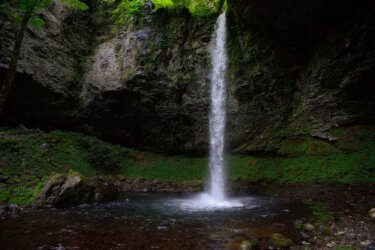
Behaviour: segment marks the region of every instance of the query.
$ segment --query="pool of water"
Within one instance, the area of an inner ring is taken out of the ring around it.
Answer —
[[[21,216],[8,218],[0,221],[0,249],[144,249],[238,249],[239,244],[242,240],[255,238],[259,240],[266,239],[273,233],[281,233],[297,241],[298,239],[293,226],[295,221],[307,215],[306,208],[298,202],[282,202],[275,199],[259,196],[233,197],[232,201],[238,202],[239,206],[209,208],[192,205],[192,202],[196,202],[196,195],[170,194],[124,194],[119,201],[97,206],[86,205],[69,209],[57,209],[35,210]]]

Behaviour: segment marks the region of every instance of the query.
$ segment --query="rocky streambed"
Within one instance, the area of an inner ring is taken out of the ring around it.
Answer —
[[[1,218],[0,229],[0,249],[23,249],[27,246],[40,249],[106,249],[147,249],[151,248],[164,249],[373,249],[375,240],[374,210],[370,210],[375,206],[374,185],[332,185],[322,184],[277,186],[269,183],[248,183],[238,180],[232,183],[234,197],[251,197],[251,202],[243,208],[224,211],[187,211],[182,208],[183,201],[195,195],[203,186],[202,182],[177,183],[154,180],[100,177],[88,179],[76,176],[58,176],[48,181],[35,203],[39,206],[25,207],[13,205],[0,207]]]

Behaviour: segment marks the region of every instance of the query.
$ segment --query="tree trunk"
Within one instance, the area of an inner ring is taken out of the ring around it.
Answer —
[[[28,22],[31,17],[34,7],[35,6],[30,6],[25,13],[23,17],[20,29],[17,34],[15,40],[15,42],[12,54],[10,63],[7,71],[3,79],[3,80],[0,91],[0,114],[2,113],[5,105],[6,100],[11,90],[12,84],[16,74],[17,66],[19,58],[22,45],[22,43],[27,26]]]
[[[225,0],[220,0],[217,13],[220,14],[221,14],[222,10],[224,6]]]

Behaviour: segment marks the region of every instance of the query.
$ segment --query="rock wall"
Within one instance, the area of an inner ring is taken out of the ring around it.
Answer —
[[[375,69],[375,28],[374,24],[375,10],[373,1],[300,1],[294,0],[286,1],[241,0],[230,2],[229,16],[230,20],[230,80],[233,100],[229,131],[232,147],[241,152],[258,152],[281,153],[288,147],[302,143],[307,140],[314,140],[333,143],[337,139],[332,132],[335,128],[360,124],[373,124],[375,111],[374,77]]]
[[[116,36],[100,44],[96,49],[87,73],[81,96],[82,103],[81,110],[81,123],[84,130],[132,146],[143,147],[175,153],[189,153],[194,154],[206,151],[207,145],[207,122],[209,74],[210,62],[208,55],[209,45],[214,20],[210,18],[201,18],[193,17],[185,10],[170,12],[163,10],[154,11],[149,7],[145,11],[144,17],[132,20],[118,32]]]
[[[90,13],[67,9],[59,1],[55,0],[47,11],[39,15],[44,22],[43,28],[28,27],[24,38],[14,86],[6,104],[4,116],[6,120],[24,124],[30,126],[51,129],[58,127],[70,126],[72,122],[72,115],[77,103],[74,97],[75,93],[80,87],[77,83],[82,74],[79,70],[80,60],[90,52],[91,43],[90,39],[91,23]],[[1,40],[0,45],[0,80],[5,74],[13,48],[16,26],[9,20],[5,14],[1,12],[0,27]]]
[[[111,32],[113,25],[104,10],[94,1],[89,1],[91,11],[84,13],[67,10],[57,1],[43,16],[46,25],[41,29],[28,29],[23,47],[17,78],[3,117],[4,121],[47,129],[71,129],[87,132],[129,146],[176,154],[204,154],[207,150],[207,123],[210,58],[209,53],[210,40],[216,17],[193,17],[186,10],[170,11],[160,9],[155,12],[149,4],[143,14],[131,19],[115,33]],[[375,109],[374,79],[375,65],[375,9],[373,1],[336,0],[328,1],[315,1],[237,0],[229,1],[228,18],[230,68],[228,75],[230,97],[228,127],[229,149],[240,153],[267,153],[290,154],[300,145],[312,142],[318,149],[330,150],[338,139],[332,131],[338,127],[373,124]],[[11,50],[12,26],[2,17],[0,31],[4,37],[0,45],[0,76],[4,74]]]

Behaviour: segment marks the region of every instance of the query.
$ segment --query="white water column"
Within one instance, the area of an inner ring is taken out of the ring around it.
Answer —
[[[226,46],[227,35],[226,20],[226,12],[220,15],[215,26],[215,30],[212,39],[211,57],[212,59],[211,86],[211,90],[210,94],[211,102],[209,120],[209,136],[210,134],[209,165],[210,173],[209,188],[208,192],[214,200],[224,201],[226,197],[226,184],[225,149],[225,133],[227,110],[227,91],[226,80],[227,62],[228,60]]]

